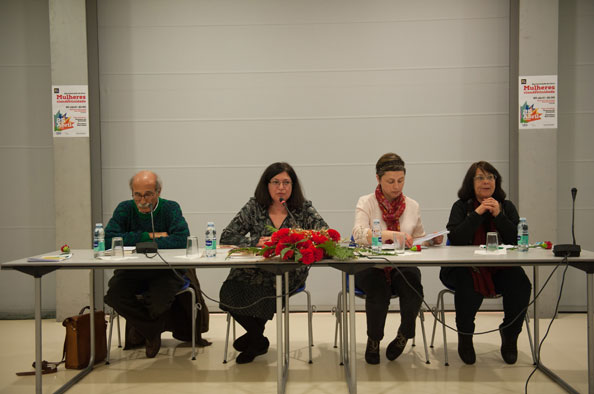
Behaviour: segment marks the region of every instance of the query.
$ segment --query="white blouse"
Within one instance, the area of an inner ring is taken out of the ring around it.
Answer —
[[[353,238],[357,244],[365,245],[369,245],[367,236],[374,220],[379,218],[382,230],[387,230],[387,225],[382,217],[382,212],[374,193],[359,198],[356,208],[354,226],[352,232]],[[400,218],[400,231],[410,234],[413,239],[424,236],[425,232],[421,219],[419,203],[405,195],[405,200],[406,206]]]

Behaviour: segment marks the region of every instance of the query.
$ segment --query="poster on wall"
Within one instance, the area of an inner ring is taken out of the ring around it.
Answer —
[[[520,106],[519,117],[519,129],[536,128],[540,129],[551,128],[557,128],[557,120],[558,116],[557,109],[557,75],[552,75],[548,76],[519,76],[519,102]]]
[[[88,85],[54,85],[52,88],[52,111],[53,137],[89,137],[88,107]]]

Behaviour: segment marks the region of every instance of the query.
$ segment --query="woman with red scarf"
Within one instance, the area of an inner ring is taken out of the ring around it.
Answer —
[[[394,360],[404,351],[408,338],[414,338],[416,319],[419,313],[423,295],[420,270],[416,267],[388,267],[384,269],[373,268],[367,269],[355,275],[355,286],[366,293],[365,301],[368,339],[365,355],[366,362],[370,364],[378,364],[380,360],[379,351],[379,344],[384,335],[384,327],[391,296],[395,293],[400,299],[400,307],[401,323],[395,338],[386,348],[386,357],[390,360]],[[382,228],[382,239],[384,243],[392,243],[395,233],[404,233],[407,248],[411,246],[413,239],[424,236],[425,232],[421,221],[419,204],[402,193],[406,171],[404,162],[395,152],[382,155],[376,164],[376,177],[378,184],[374,193],[360,197],[356,208],[353,238],[357,244],[366,245],[371,244],[371,228],[374,220],[379,218]],[[432,240],[430,244],[443,242],[441,236]]]
[[[522,267],[482,267],[478,268],[458,267],[441,267],[440,280],[449,288],[455,290],[456,323],[458,332],[458,354],[465,364],[475,364],[476,357],[473,345],[474,319],[484,297],[491,297],[500,293],[503,297],[504,318],[500,328],[502,343],[500,351],[505,363],[514,364],[517,359],[517,338],[521,330],[531,292],[531,284]],[[501,187],[501,175],[489,162],[480,161],[471,165],[458,192],[459,200],[455,202],[452,208],[447,226],[449,233],[448,237],[451,245],[485,245],[487,232],[497,232],[499,241],[504,244],[517,244],[518,213],[513,203],[505,199],[506,194]]]

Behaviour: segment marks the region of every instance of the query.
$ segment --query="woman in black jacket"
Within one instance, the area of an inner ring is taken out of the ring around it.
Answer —
[[[501,353],[504,361],[509,364],[514,364],[517,359],[517,338],[521,330],[531,292],[531,284],[522,267],[441,267],[440,278],[444,285],[455,291],[456,324],[458,332],[458,354],[465,364],[474,364],[476,357],[473,345],[474,319],[484,297],[492,297],[496,294],[501,294],[503,298],[504,319],[499,328],[502,340]],[[506,194],[501,187],[501,175],[489,162],[480,161],[470,165],[458,194],[459,200],[455,202],[451,210],[447,227],[449,231],[448,238],[451,245],[485,245],[487,232],[497,232],[499,241],[504,244],[517,244],[518,213],[513,203],[505,199]]]

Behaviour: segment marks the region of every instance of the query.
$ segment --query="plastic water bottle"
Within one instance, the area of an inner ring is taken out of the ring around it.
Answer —
[[[208,222],[206,231],[205,235],[205,239],[206,257],[216,257],[216,231],[215,226],[213,222]]]
[[[96,258],[104,255],[105,251],[105,234],[102,223],[97,223],[94,230],[93,245],[94,257]]]
[[[518,251],[523,252],[527,252],[529,248],[529,238],[528,227],[527,223],[526,218],[521,218],[517,228],[517,241]]]
[[[381,253],[382,251],[382,244],[381,227],[380,220],[378,219],[374,219],[372,229],[372,251],[376,253]]]

